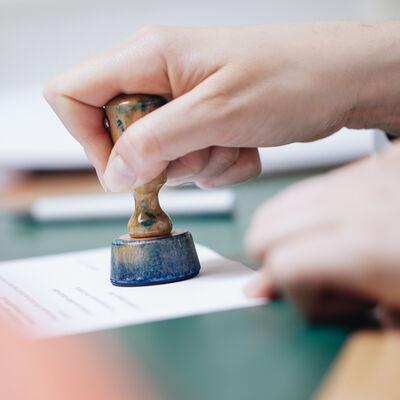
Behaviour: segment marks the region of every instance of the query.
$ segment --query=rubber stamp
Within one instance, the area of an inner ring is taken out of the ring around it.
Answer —
[[[118,286],[138,286],[159,284],[180,281],[196,276],[200,270],[200,265],[194,244],[192,236],[188,231],[178,230],[173,230],[171,221],[167,214],[163,211],[159,203],[158,194],[161,188],[166,181],[166,170],[162,173],[151,181],[134,189],[135,211],[128,224],[128,231],[129,232],[112,241],[111,262],[111,283]],[[129,126],[140,118],[165,104],[166,100],[161,96],[142,94],[133,95],[119,95],[104,106],[107,126],[114,144]]]

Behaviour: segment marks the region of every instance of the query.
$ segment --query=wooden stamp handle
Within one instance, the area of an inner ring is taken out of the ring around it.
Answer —
[[[172,224],[170,219],[166,213],[160,208],[158,197],[159,190],[166,181],[166,171],[164,171],[151,181],[141,186],[134,189],[135,211],[128,224],[128,232],[131,238],[144,238],[164,236],[170,234],[172,229]],[[140,94],[133,95],[119,95],[106,104],[105,109],[106,120],[112,140],[114,144],[130,125],[145,115],[165,104],[166,100],[162,97],[154,95]]]

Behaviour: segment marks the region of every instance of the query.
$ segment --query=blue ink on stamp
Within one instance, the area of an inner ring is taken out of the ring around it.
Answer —
[[[119,129],[123,132],[125,131],[125,129],[123,125],[123,123],[119,118],[117,121],[117,125]]]

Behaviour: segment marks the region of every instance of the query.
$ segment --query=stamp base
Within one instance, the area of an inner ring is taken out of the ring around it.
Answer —
[[[192,237],[190,233],[186,231],[173,231],[171,235],[158,238],[140,239],[131,239],[125,236],[114,240],[112,243],[111,266],[111,273],[110,280],[113,285],[118,286],[144,286],[168,283],[189,279],[197,275],[200,270],[200,265]]]

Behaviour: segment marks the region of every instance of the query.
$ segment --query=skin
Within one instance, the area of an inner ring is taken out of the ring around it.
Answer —
[[[398,215],[400,200],[400,188],[394,183],[400,180],[400,143],[381,154],[315,178],[303,181],[282,192],[261,206],[255,213],[246,237],[248,250],[263,263],[259,275],[246,289],[248,295],[254,297],[273,297],[283,294],[287,295],[307,317],[313,320],[332,319],[376,309],[387,323],[398,323],[396,310],[400,310],[400,245],[400,219]]]
[[[294,142],[315,140],[329,135],[344,126],[352,128],[380,128],[395,135],[400,134],[400,22],[370,24],[351,22],[335,22],[266,26],[219,28],[174,28],[155,26],[145,28],[117,47],[95,56],[53,78],[45,87],[45,96],[70,132],[84,147],[105,188],[114,192],[134,187],[151,180],[167,167],[169,184],[179,184],[190,181],[201,187],[214,187],[239,183],[259,174],[260,164],[257,147],[281,145]],[[391,151],[328,175],[297,185],[262,206],[257,213],[247,236],[247,246],[263,265],[262,271],[247,292],[253,296],[271,296],[275,293],[285,293],[307,315],[317,315],[305,303],[311,288],[318,290],[326,284],[346,304],[354,300],[369,308],[372,302],[383,302],[385,310],[399,306],[398,299],[384,282],[399,282],[398,271],[400,256],[393,243],[399,234],[397,179],[396,173],[399,149],[397,144]],[[130,126],[113,148],[103,124],[102,106],[119,93],[147,93],[165,96],[170,102]],[[366,288],[368,277],[381,276],[381,291]],[[377,235],[377,225],[390,236]],[[334,251],[339,244],[341,251]],[[297,257],[289,257],[292,251]]]

